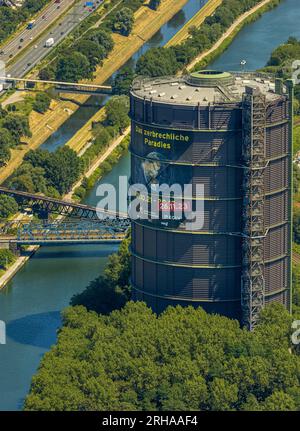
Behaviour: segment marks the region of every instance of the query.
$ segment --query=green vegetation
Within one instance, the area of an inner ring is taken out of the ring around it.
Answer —
[[[12,197],[2,194],[0,196],[0,218],[5,219],[16,213],[18,210],[18,205],[15,199]]]
[[[294,71],[296,70],[292,68],[292,64],[295,60],[299,58],[300,54],[300,41],[293,37],[290,37],[286,43],[281,45],[273,51],[267,65],[263,70],[264,71],[273,73],[277,76],[284,79],[291,78]],[[298,114],[300,113],[300,85],[295,85],[295,113]],[[298,150],[300,145],[299,138],[299,130],[300,129],[296,128],[295,139],[295,149]]]
[[[17,112],[9,112],[1,108],[0,119],[0,167],[5,165],[10,159],[10,149],[15,147],[21,143],[21,139],[25,136],[32,136],[29,127],[29,122],[27,116]]]
[[[84,305],[88,310],[103,314],[107,314],[116,309],[122,308],[130,297],[131,290],[129,280],[131,267],[130,262],[130,254],[129,250],[130,240],[130,236],[127,239],[123,241],[117,253],[112,254],[109,258],[106,268],[102,276],[91,282],[87,288],[81,293],[72,298],[71,303],[73,306],[78,305]]]
[[[113,23],[112,30],[121,34],[122,35],[127,36],[131,33],[133,26],[134,22],[134,18],[133,11],[129,8],[125,7],[118,11],[115,16]]]
[[[50,106],[51,100],[50,96],[46,93],[43,93],[41,92],[37,94],[34,102],[33,103],[33,109],[38,112],[40,113],[44,113],[48,110]]]
[[[0,249],[0,269],[4,270],[6,269],[16,261],[16,257],[12,251],[7,249]]]
[[[110,126],[114,126],[118,128],[122,132],[128,127],[130,123],[128,115],[129,107],[129,100],[127,96],[113,96],[107,103],[105,107],[106,113],[106,118],[105,123]]]
[[[161,0],[150,0],[149,7],[154,10],[157,10],[160,4],[161,4]]]
[[[168,74],[174,74],[185,67],[194,58],[201,53],[211,48],[214,44],[239,16],[253,7],[262,0],[224,0],[220,6],[218,7],[213,15],[207,17],[199,29],[195,28],[190,28],[190,37],[183,42],[182,44],[166,48],[153,48],[149,50],[137,61],[136,72],[141,75],[152,76],[156,76]],[[281,0],[274,0],[273,5],[278,4]]]
[[[134,71],[127,68],[120,71],[114,80],[113,85],[115,94],[128,94],[130,86],[129,82],[133,80],[135,74],[139,75],[152,77],[170,75],[174,75],[179,71],[184,69],[196,56],[212,47],[238,17],[259,3],[262,0],[224,0],[220,6],[218,7],[213,15],[207,17],[200,28],[191,28],[189,37],[182,43],[178,45],[167,47],[151,48],[143,55],[138,60]],[[275,0],[268,7],[278,5],[281,0]],[[152,3],[156,5],[157,1],[150,2],[150,8]]]
[[[94,29],[87,32],[84,37],[79,40],[69,48],[64,50],[59,53],[57,59],[45,68],[41,69],[38,76],[42,79],[55,79],[67,81],[77,82],[82,79],[91,79],[97,66],[102,64],[103,61],[108,55],[112,49],[114,44],[110,34],[102,29]]]
[[[114,95],[115,94],[124,95],[128,95],[132,82],[134,78],[135,74],[133,70],[130,66],[124,66],[117,74],[113,81],[112,86]]]
[[[0,20],[1,24],[0,31],[0,43],[3,41],[17,29],[18,25],[24,22],[34,14],[44,7],[51,0],[25,0],[25,1],[22,7],[14,9],[4,6],[0,6]]]
[[[130,140],[130,136],[126,136],[123,140],[113,151],[106,159],[93,173],[89,178],[84,178],[82,184],[75,190],[74,194],[74,198],[81,200],[85,197],[88,191],[92,189],[96,181],[103,177],[110,172],[114,165],[116,165],[121,157],[127,152]],[[85,170],[88,168],[91,158],[94,159],[98,155],[102,153],[108,146],[113,137],[109,135],[109,140],[105,145],[99,135],[95,142],[84,154],[82,160],[85,166]],[[108,128],[102,130],[106,133]]]
[[[74,183],[79,179],[81,172],[81,164],[80,160],[74,151],[68,147],[63,147],[52,153],[46,150],[32,150],[27,153],[22,164],[14,173],[8,181],[8,186],[14,189],[21,190],[33,193],[43,193],[47,195],[56,197],[64,194],[69,191]]]
[[[261,323],[253,333],[240,329],[238,322],[216,315],[208,315],[200,308],[170,307],[158,317],[144,304],[129,302],[122,310],[114,311],[108,316],[98,315],[94,312],[89,312],[81,306],[67,308],[63,313],[64,325],[59,333],[57,344],[45,355],[37,374],[33,379],[30,392],[25,401],[25,410],[73,410],[77,411],[92,410],[161,410],[208,410],[223,411],[246,410],[296,410],[300,408],[300,357],[290,351],[290,336],[291,316],[278,304],[264,310],[261,319]]]

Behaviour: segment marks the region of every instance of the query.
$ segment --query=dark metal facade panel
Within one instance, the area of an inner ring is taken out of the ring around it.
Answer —
[[[287,255],[289,251],[288,248],[289,229],[287,224],[286,224],[269,230],[268,234],[265,239],[264,248],[264,261],[268,261],[280,258],[284,255]]]
[[[193,185],[193,197],[196,184],[204,184],[204,224],[200,236],[185,231],[184,224],[169,223],[168,229],[159,221],[145,221],[132,224],[133,271],[132,276],[134,298],[144,300],[158,313],[170,305],[202,305],[207,311],[224,314],[230,317],[241,318],[241,289],[242,231],[243,177],[245,173],[242,158],[242,126],[243,110],[242,103],[228,103],[194,106],[187,104],[168,103],[139,98],[132,92],[130,112],[133,130],[137,127],[148,132],[190,134],[189,145],[170,143],[169,148],[150,146],[144,142],[139,134],[132,133],[130,149],[132,153],[132,182],[146,181],[141,173],[144,163],[151,163],[158,153],[164,181],[171,185],[175,182]],[[289,167],[291,152],[289,141],[289,102],[286,96],[278,96],[277,100],[268,103],[266,110],[267,123],[265,149],[266,168],[264,172],[265,206],[265,226],[268,232],[264,241],[266,303],[278,301],[288,306],[289,292],[277,293],[289,287],[289,245],[288,238],[290,233],[289,216],[289,188],[291,179]]]
[[[228,265],[241,266],[241,239],[239,236],[219,235],[204,235],[180,233],[175,234],[164,230],[156,230],[150,229],[139,224],[133,224],[132,229],[132,249],[133,253],[158,262],[170,262],[176,264],[199,265]]]
[[[275,160],[270,161],[265,171],[265,191],[267,194],[271,192],[275,192],[289,187],[289,161],[287,157]]]
[[[277,193],[273,195],[266,196],[265,207],[265,227],[271,227],[275,225],[281,224],[284,222],[288,223],[289,215],[288,191],[284,189],[284,191]]]
[[[190,197],[194,197],[196,192],[196,185],[204,185],[204,195],[206,198],[227,199],[237,199],[242,198],[242,182],[243,170],[240,168],[230,168],[223,166],[201,166],[179,165],[162,162],[163,168],[163,181],[170,186],[175,183],[184,181],[184,184],[191,184],[193,187],[193,193]],[[132,154],[131,157],[131,178],[132,182],[137,182],[143,177],[143,173],[141,167],[145,160]],[[272,176],[271,180],[275,180],[277,176],[281,176],[281,171],[277,172],[281,167],[280,165],[276,172]],[[281,187],[281,183],[278,182],[279,186],[276,190]],[[180,175],[178,175],[179,169],[180,171]]]
[[[289,133],[288,124],[279,124],[266,129],[266,159],[270,159],[286,155],[289,151],[288,147],[289,143],[288,139],[289,137]]]
[[[139,290],[145,293],[162,297],[172,297],[195,300],[200,302],[207,301],[225,301],[234,302],[240,298],[240,290],[239,286],[240,272],[237,268],[221,268],[217,269],[182,267],[178,267],[152,263],[133,256],[132,284]],[[142,284],[140,282],[142,275]]]
[[[282,97],[271,103],[269,104],[267,108],[267,124],[277,123],[287,119],[289,114],[288,111],[288,102],[286,98],[287,97]]]
[[[286,257],[270,263],[266,263],[265,269],[266,293],[267,294],[280,291],[288,288],[288,257]]]
[[[240,305],[238,300],[233,302],[202,302],[200,301],[195,303],[194,301],[175,299],[159,297],[150,295],[146,293],[140,291],[133,286],[133,299],[137,301],[144,301],[154,310],[158,313],[160,313],[165,310],[169,306],[174,306],[179,305],[183,307],[190,306],[201,306],[206,312],[211,313],[225,315],[231,318],[240,320]]]
[[[221,130],[234,129],[236,130],[241,128],[241,111],[240,104],[229,106],[220,107],[216,106],[204,106],[180,105],[155,102],[154,101],[131,97],[130,116],[137,121],[158,126],[165,126],[179,128],[186,128],[204,130]]]

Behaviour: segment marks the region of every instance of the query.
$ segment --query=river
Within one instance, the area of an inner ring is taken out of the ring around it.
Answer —
[[[101,273],[109,255],[116,250],[117,246],[105,245],[53,247],[42,247],[18,273],[4,290],[0,291],[0,319],[7,323],[7,345],[0,345],[0,410],[20,410],[24,399],[29,387],[31,378],[35,372],[42,356],[56,340],[56,330],[61,325],[60,312],[67,305],[72,295],[83,290],[88,283]],[[244,28],[229,47],[211,66],[218,69],[231,70],[238,69],[242,59],[247,59],[247,69],[253,70],[264,66],[274,48],[287,40],[290,35],[300,38],[300,7],[299,0],[284,0],[280,6],[265,14],[257,21]],[[103,102],[91,98],[87,107],[79,110],[42,146],[51,150],[64,144]],[[199,8],[199,0],[190,0],[185,7],[148,42],[135,57],[139,56],[147,47],[163,45]],[[120,175],[128,175],[130,167],[129,157],[127,154],[103,180],[116,185]],[[96,204],[95,190],[97,183],[86,199],[86,203]]]

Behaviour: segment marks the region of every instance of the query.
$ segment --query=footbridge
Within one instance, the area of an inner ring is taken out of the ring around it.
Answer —
[[[71,93],[80,94],[95,95],[112,94],[112,87],[107,85],[101,85],[90,83],[81,83],[71,82],[57,81],[47,80],[28,78],[20,78],[8,76],[2,76],[0,79],[0,83],[5,84],[9,86],[15,86],[18,84],[24,84],[24,90],[32,88],[39,84],[43,84],[53,86],[58,93]]]

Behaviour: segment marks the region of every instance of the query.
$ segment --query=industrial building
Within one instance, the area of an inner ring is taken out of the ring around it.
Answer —
[[[186,219],[150,219],[132,220],[132,283],[134,299],[144,301],[158,313],[171,304],[202,306],[206,311],[238,319],[250,329],[255,326],[262,308],[268,303],[281,302],[289,311],[291,306],[292,145],[293,99],[293,84],[258,73],[231,73],[205,70],[180,77],[136,79],[132,85],[130,114],[132,123],[131,144],[131,183],[142,183],[149,189],[151,184],[193,184],[192,207],[199,198],[194,191],[197,184],[204,184],[204,226],[198,231],[187,229]]]

